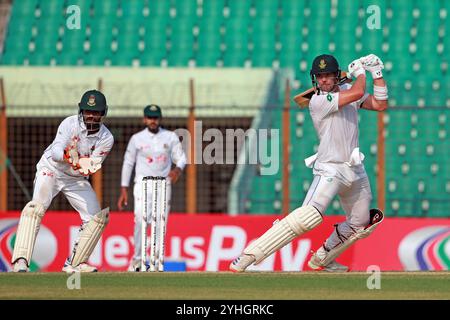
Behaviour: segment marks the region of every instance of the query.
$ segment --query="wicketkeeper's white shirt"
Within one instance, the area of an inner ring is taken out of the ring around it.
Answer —
[[[67,175],[75,177],[84,177],[78,170],[74,170],[71,165],[64,161],[64,149],[72,143],[76,144],[76,147],[80,157],[94,157],[101,158],[102,163],[106,158],[114,143],[114,139],[112,135],[105,125],[101,125],[100,129],[97,133],[89,135],[87,130],[83,121],[79,119],[79,115],[74,115],[66,118],[60,124],[55,138],[51,145],[48,146],[37,165],[37,168],[45,167],[59,174]]]
[[[131,175],[134,167],[136,164],[134,182],[136,183],[146,176],[160,176],[167,177],[171,169],[172,163],[183,170],[186,164],[186,157],[178,136],[174,132],[162,128],[155,134],[151,133],[146,127],[145,129],[133,135],[128,144],[124,157],[124,162],[122,167],[121,186],[125,188],[129,186]]]
[[[320,141],[317,154],[312,159],[316,161],[310,161],[314,169],[314,174],[333,175],[341,178],[347,185],[366,173],[361,162],[364,157],[359,151],[359,144],[358,137],[359,133],[358,124],[358,111],[361,105],[367,98],[369,94],[366,94],[359,100],[338,109],[339,92],[330,92],[312,96],[309,106],[310,114],[316,131]],[[351,84],[344,84],[339,87],[341,91],[351,89]]]

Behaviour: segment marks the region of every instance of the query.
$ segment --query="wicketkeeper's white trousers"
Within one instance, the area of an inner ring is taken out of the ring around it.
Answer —
[[[53,199],[59,192],[63,193],[73,208],[79,213],[83,223],[89,222],[94,215],[101,211],[101,209],[95,193],[89,181],[83,177],[71,177],[61,173],[59,173],[45,167],[38,167],[35,178],[34,183],[33,200],[42,204],[46,210],[49,208]]]

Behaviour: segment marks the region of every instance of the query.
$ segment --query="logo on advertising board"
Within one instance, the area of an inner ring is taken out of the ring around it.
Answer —
[[[49,265],[50,265],[55,258],[57,253],[57,240],[53,233],[48,228],[43,225],[41,225],[36,241],[31,262],[30,263],[30,271],[38,271],[44,269]],[[11,261],[19,219],[0,219],[0,272],[12,271]]]
[[[411,271],[440,270],[450,270],[450,226],[430,226],[415,230],[404,237],[399,245],[398,252],[399,258],[403,266],[404,270]]]

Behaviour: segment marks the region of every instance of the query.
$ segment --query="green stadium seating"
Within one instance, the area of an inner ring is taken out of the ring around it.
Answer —
[[[221,14],[217,16],[211,15],[205,15],[205,13],[198,21],[198,33],[195,46],[195,55],[196,65],[200,67],[216,66],[218,60],[221,55],[221,48],[222,38],[221,29],[223,26],[223,17]]]
[[[250,10],[252,6],[252,2],[250,1],[234,0],[228,0],[227,3],[227,8],[229,9],[230,13],[230,17],[237,18],[244,20],[248,17],[250,16]]]
[[[98,52],[96,53],[88,53],[81,57],[84,66],[104,66],[105,64],[105,62],[108,57],[109,56],[105,53],[102,54]]]
[[[171,0],[160,0],[156,1],[150,1],[148,2],[150,14],[150,17],[157,18],[166,18],[170,17],[172,5]]]
[[[94,16],[97,17],[108,17],[117,16],[117,12],[119,7],[119,1],[117,0],[110,0],[106,1],[94,1],[92,2],[94,10]],[[150,1],[153,2],[160,2],[158,1]]]
[[[13,5],[12,10],[12,14],[13,20],[18,19],[23,19],[21,18],[29,19],[35,15],[35,10],[38,5],[39,1],[40,0],[22,0],[21,2],[20,0],[20,5]]]
[[[184,17],[189,18],[193,18],[197,17],[198,11],[198,7],[197,0],[176,0],[175,3],[176,14],[177,18]]]
[[[121,1],[120,3],[120,7],[122,10],[122,15],[127,18],[129,22],[136,20],[135,19],[143,16],[145,11],[146,3],[148,1],[142,0],[134,0],[132,1]]]
[[[35,66],[44,65],[49,65],[51,64],[51,60],[53,59],[55,55],[50,54],[46,52],[43,53],[37,52],[30,55],[29,56],[29,65]]]
[[[63,14],[65,14],[65,0],[54,0],[50,1],[39,1],[38,9],[39,8],[41,12],[41,17],[57,16],[59,17]]]
[[[62,53],[56,56],[56,65],[67,66],[79,65],[78,64],[78,62],[80,59],[81,54],[77,51],[74,50],[73,53],[67,52]]]
[[[18,53],[14,51],[6,51],[2,56],[0,60],[1,65],[19,65],[19,66],[24,64],[24,61],[27,56],[27,53]]]
[[[305,9],[308,3],[307,1],[303,0],[280,0],[280,5],[282,13],[283,18],[290,17],[302,17],[304,14]]]
[[[216,0],[214,1],[203,1],[202,8],[202,13],[203,17],[213,17],[214,19],[219,18],[223,18],[224,16],[224,10],[226,1],[224,0]]]

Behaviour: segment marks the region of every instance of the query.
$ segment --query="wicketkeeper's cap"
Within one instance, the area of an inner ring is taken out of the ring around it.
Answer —
[[[147,117],[156,117],[161,118],[162,116],[161,108],[158,105],[152,104],[147,106],[144,109],[144,116]]]

